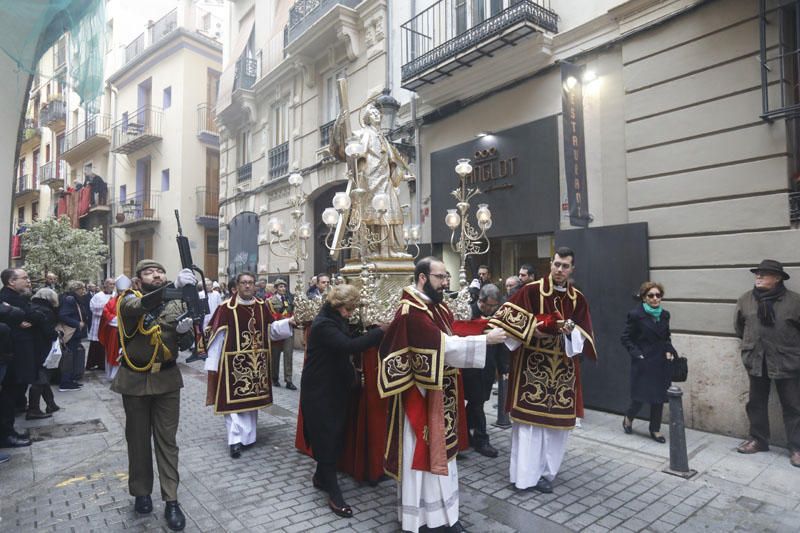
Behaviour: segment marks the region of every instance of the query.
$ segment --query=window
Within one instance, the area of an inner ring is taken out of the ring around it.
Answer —
[[[250,134],[248,130],[240,134],[238,139],[237,148],[237,166],[245,165],[243,164],[250,162],[249,138]]]
[[[334,120],[340,111],[338,95],[337,80],[346,78],[345,70],[341,69],[327,76],[324,82],[323,120],[324,123]]]
[[[39,203],[37,202],[32,202],[31,211],[31,220],[33,221],[37,221],[38,219]]]
[[[274,147],[288,141],[288,105],[284,102],[273,105],[272,116],[272,127],[273,141],[272,146]]]
[[[17,223],[20,224],[24,223],[25,219],[25,207],[21,205],[18,209],[17,218]]]
[[[161,173],[161,188],[162,192],[169,191],[170,185],[170,173],[169,169],[164,169]]]
[[[119,189],[119,202],[124,204],[127,200],[127,186],[125,185],[121,185]]]
[[[19,161],[18,176],[22,177],[25,173],[25,170],[26,158],[22,157]]]
[[[168,109],[171,105],[171,86],[166,88],[163,91],[163,106],[162,104],[163,109]]]

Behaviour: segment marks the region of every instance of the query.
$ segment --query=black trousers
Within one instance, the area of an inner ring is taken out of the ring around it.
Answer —
[[[650,403],[650,407],[649,430],[654,433],[659,432],[662,420],[663,412],[663,403]],[[644,404],[643,402],[636,401],[632,400],[630,405],[626,413],[627,418],[633,420],[638,414]]]
[[[16,403],[19,392],[24,390],[27,386],[18,384],[13,376],[14,375],[10,368],[7,373],[0,388],[0,439],[4,439],[14,433],[14,423],[16,412]]]
[[[479,448],[489,444],[489,437],[487,431],[487,427],[486,418],[484,410],[484,401],[466,401],[466,413],[468,429],[470,433],[470,444],[474,447]]]
[[[770,433],[768,411],[768,402],[772,380],[768,377],[755,377],[751,375],[749,379],[750,384],[749,399],[746,405],[746,410],[750,425],[750,435],[762,444],[768,444],[770,439]],[[800,450],[800,377],[774,380],[780,401],[787,438],[790,450]]]

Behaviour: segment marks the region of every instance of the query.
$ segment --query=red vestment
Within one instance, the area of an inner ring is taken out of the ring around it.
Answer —
[[[270,355],[269,324],[274,321],[267,304],[257,298],[253,304],[245,305],[236,298],[232,298],[217,308],[209,325],[210,334],[207,346],[212,345],[217,335],[224,334],[225,338],[217,371],[208,371],[207,405],[214,404],[216,414],[239,413],[263,408],[272,404],[272,384],[270,368]]]
[[[564,336],[558,332],[554,336],[536,337],[534,331],[548,330],[555,319],[573,320],[584,338],[583,355],[592,359],[597,358],[588,303],[582,293],[569,283],[563,292],[553,287],[552,279],[548,277],[527,284],[514,294],[508,302],[504,303],[490,321],[491,326],[502,328],[523,344],[512,353],[511,370],[509,377],[509,392],[506,405],[512,419],[517,422],[538,426],[559,429],[567,429],[575,426],[575,417],[583,415],[579,362],[577,358],[567,357],[564,345]]]
[[[403,292],[399,307],[381,345],[378,378],[378,390],[381,396],[389,398],[388,424],[385,463],[385,472],[396,479],[400,479],[403,450],[403,426],[407,417],[417,438],[411,468],[446,476],[448,472],[447,463],[465,443],[462,429],[466,429],[462,384],[458,369],[445,365],[445,337],[452,334],[453,315],[444,304],[434,304],[421,298],[408,287]],[[422,394],[418,387],[426,389],[426,395]]]
[[[106,304],[103,310],[98,330],[98,339],[105,349],[106,357],[106,364],[109,366],[119,366],[119,341],[118,328],[110,324],[116,317],[116,309],[117,297],[113,296]]]

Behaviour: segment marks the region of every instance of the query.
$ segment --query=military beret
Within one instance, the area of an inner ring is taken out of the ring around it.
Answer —
[[[138,276],[142,270],[150,268],[157,268],[165,272],[167,272],[163,265],[156,261],[151,259],[145,259],[138,262],[135,268],[135,275]]]

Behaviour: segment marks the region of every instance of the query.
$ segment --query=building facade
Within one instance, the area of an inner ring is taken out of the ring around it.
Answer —
[[[288,174],[293,168],[305,175],[306,219],[313,222],[315,244],[306,271],[336,268],[323,260],[326,229],[318,220],[333,191],[344,188],[343,166],[328,157],[325,133],[336,113],[332,89],[338,76],[348,78],[352,124],[357,124],[353,106],[387,87],[401,105],[392,137],[408,151],[418,170],[407,194],[410,222],[422,224],[422,241],[457,271],[459,258],[450,248],[451,235],[443,215],[456,204],[450,193],[460,182],[454,168],[459,158],[471,159],[473,168],[466,185],[482,188],[474,202],[487,203],[493,214],[488,253],[467,265],[489,264],[496,279],[516,272],[521,263],[532,263],[542,277],[555,246],[568,243],[578,251],[576,281],[591,298],[601,362],[586,367],[587,405],[620,412],[627,401],[628,361],[618,339],[638,284],[649,278],[666,286],[665,306],[672,312],[675,345],[690,359],[690,380],[682,387],[689,426],[741,436],[747,432],[744,410],[747,384],[733,331],[734,301],[753,285],[749,268],[767,256],[783,261],[794,280],[800,276],[796,114],[797,2],[609,0],[586,3],[553,0],[317,1],[276,2],[270,7],[246,0],[231,2],[230,28],[218,111],[222,132],[220,276],[256,267],[260,274],[283,274],[292,265],[270,253],[267,217],[287,216]]]

